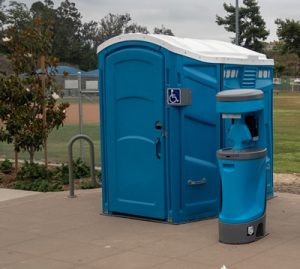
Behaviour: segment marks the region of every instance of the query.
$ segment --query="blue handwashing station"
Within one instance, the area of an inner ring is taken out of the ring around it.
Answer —
[[[221,91],[217,95],[217,111],[222,114],[222,118],[231,120],[227,138],[231,142],[232,146],[228,148],[224,148],[217,151],[217,156],[219,163],[222,185],[222,207],[219,216],[219,241],[226,243],[247,243],[257,240],[265,235],[265,213],[267,194],[266,161],[267,153],[266,145],[261,141],[260,137],[264,131],[264,94],[262,90],[247,89]]]
[[[273,60],[267,59],[266,56],[226,42],[183,38],[161,35],[129,34],[115,37],[101,44],[98,48],[100,91],[102,179],[103,214],[118,214],[166,221],[176,224],[218,216],[220,224],[220,241],[231,243],[249,241],[264,234],[266,197],[273,197],[273,150],[272,121],[272,94]]]

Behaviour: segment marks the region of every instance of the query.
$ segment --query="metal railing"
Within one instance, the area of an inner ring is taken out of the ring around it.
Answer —
[[[73,144],[78,140],[83,140],[87,141],[90,147],[90,162],[91,178],[93,183],[95,187],[98,185],[100,186],[100,181],[99,183],[96,179],[95,172],[95,164],[94,149],[94,145],[91,139],[87,135],[79,134],[71,138],[71,139],[68,144],[68,150],[69,170],[69,198],[74,198],[76,197],[74,192],[75,186],[74,188],[73,168]]]

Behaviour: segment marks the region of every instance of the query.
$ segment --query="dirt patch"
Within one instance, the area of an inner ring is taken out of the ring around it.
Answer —
[[[7,174],[0,172],[0,188],[13,188],[13,183],[16,176],[16,174],[14,172],[10,174]]]
[[[297,194],[300,194],[300,174],[298,173],[284,174],[286,173],[279,173],[275,174],[274,172],[274,190],[280,192],[285,192]]]
[[[94,103],[90,104],[86,103],[84,104],[83,105],[83,124],[95,123],[99,123],[100,122],[99,105],[100,104]],[[77,104],[70,104],[70,105],[67,109],[67,113],[66,111],[67,116],[65,122],[65,124],[79,124],[79,105]]]

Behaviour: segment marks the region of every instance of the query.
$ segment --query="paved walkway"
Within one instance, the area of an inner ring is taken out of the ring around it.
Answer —
[[[101,195],[100,190],[78,191],[78,197],[74,199],[67,198],[67,192],[39,194],[12,200],[0,202],[0,268],[51,269],[61,268],[88,269],[94,268],[139,269],[147,268],[210,269],[220,269],[224,264],[229,269],[250,269],[270,268],[274,269],[293,268],[300,268],[300,195],[280,194],[274,199],[268,202],[267,215],[267,229],[270,234],[265,238],[257,242],[245,245],[226,245],[218,242],[217,219],[203,221],[180,225],[175,225],[99,215],[101,204]]]
[[[0,202],[19,198],[29,196],[39,194],[36,192],[26,191],[18,190],[8,189],[0,188]]]

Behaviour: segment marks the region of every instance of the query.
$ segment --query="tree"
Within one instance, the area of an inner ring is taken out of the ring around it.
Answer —
[[[83,24],[83,26],[81,32],[83,43],[86,45],[90,45],[91,48],[93,48],[97,46],[97,35],[99,30],[98,23],[98,22],[92,20],[92,21]]]
[[[130,24],[130,25],[126,27],[124,32],[127,34],[128,33],[139,33],[148,34],[149,32],[147,28],[148,27],[138,25],[137,23],[134,23]]]
[[[58,128],[62,125],[65,118],[65,110],[69,105],[66,103],[57,103],[60,93],[54,82],[54,74],[53,70],[57,64],[58,60],[51,55],[53,40],[53,30],[51,22],[42,20],[39,16],[30,20],[27,26],[12,23],[5,31],[6,37],[2,40],[6,45],[9,52],[9,56],[14,70],[14,74],[10,76],[1,76],[0,91],[0,120],[2,124],[0,131],[0,140],[9,143],[14,143],[14,148],[16,153],[22,150],[28,152],[30,156],[30,162],[33,162],[35,152],[40,150],[45,146],[45,142],[49,134],[53,128]],[[40,74],[37,70],[43,57],[45,57],[46,61],[45,79],[46,95],[43,91],[43,81]],[[16,169],[17,167],[17,153],[16,155]]]
[[[21,30],[22,30],[28,26],[28,25],[31,21],[31,17],[30,12],[27,7],[26,4],[15,1],[11,1],[8,8],[6,12],[6,24],[11,25],[13,25],[16,29]]]
[[[299,63],[299,58],[295,53],[291,53],[287,52],[284,48],[285,44],[284,41],[280,40],[282,41],[275,41],[270,43],[265,52],[268,58],[274,59],[275,63],[274,68],[274,75],[279,77],[286,76],[291,76],[298,77],[299,75],[300,68]]]
[[[63,0],[57,8],[54,8],[54,4],[52,0],[38,0],[32,4],[29,10],[25,4],[16,1],[12,1],[5,12],[5,22],[6,26],[14,26],[16,31],[22,31],[30,24],[33,18],[41,18],[49,22],[52,28],[53,38],[53,44],[51,54],[59,58],[61,62],[76,65],[81,69],[86,70],[95,69],[97,66],[96,50],[98,45],[111,38],[126,33],[141,33],[148,34],[149,32],[146,26],[140,25],[132,21],[130,14],[114,14],[110,13],[98,22],[92,21],[82,23],[82,17],[75,4],[69,0]],[[162,25],[160,28],[156,27],[153,31],[158,34],[174,35],[171,30]],[[4,47],[0,43],[0,50],[8,54],[6,47]],[[0,24],[1,22],[1,5],[4,0],[0,0]],[[19,35],[16,33],[14,38],[18,38]]]
[[[266,30],[266,26],[265,22],[261,16],[260,12],[260,8],[256,0],[243,0],[244,6],[239,8],[239,26],[240,34],[238,44],[244,47],[255,51],[262,52],[264,47],[263,41],[266,40],[270,32]],[[219,25],[224,25],[224,27],[227,31],[235,33],[235,19],[236,7],[231,4],[224,3],[223,6],[225,10],[228,14],[223,18],[217,15],[216,16],[216,23]]]
[[[4,12],[4,5],[3,7],[4,0],[0,0],[0,30],[2,33],[3,27],[3,26],[6,20],[6,16]]]
[[[62,62],[67,62],[73,64],[75,64],[79,62],[80,51],[82,46],[81,31],[82,28],[81,15],[74,3],[73,3],[68,0],[64,0],[56,10],[56,16],[54,28],[53,54],[57,56]]]
[[[6,21],[6,15],[4,11],[4,7],[5,8],[3,4],[4,2],[4,0],[0,0],[0,41],[3,37],[3,27]],[[0,52],[5,53],[6,53],[6,51],[2,44],[0,44]]]
[[[171,29],[166,28],[163,24],[161,27],[162,28],[155,27],[154,30],[154,34],[162,34],[167,35],[174,36],[174,35]]]
[[[89,21],[91,22],[84,23],[82,27],[81,34],[81,42],[80,51],[78,51],[79,56],[77,64],[79,65],[80,69],[87,70],[95,69],[97,66],[97,60],[96,53],[97,45],[98,23],[94,21]]]
[[[274,72],[275,78],[280,77],[281,77],[283,73],[285,70],[285,66],[282,64],[275,62],[274,68]]]
[[[283,41],[282,52],[285,53],[295,53],[300,59],[300,21],[297,21],[288,19],[282,20],[283,19],[278,19],[274,22],[277,24],[277,34],[280,41]]]
[[[99,22],[98,42],[100,44],[109,39],[116,36],[123,34],[131,19],[130,15],[127,13],[122,15],[109,13],[108,15],[101,19],[100,24]]]

